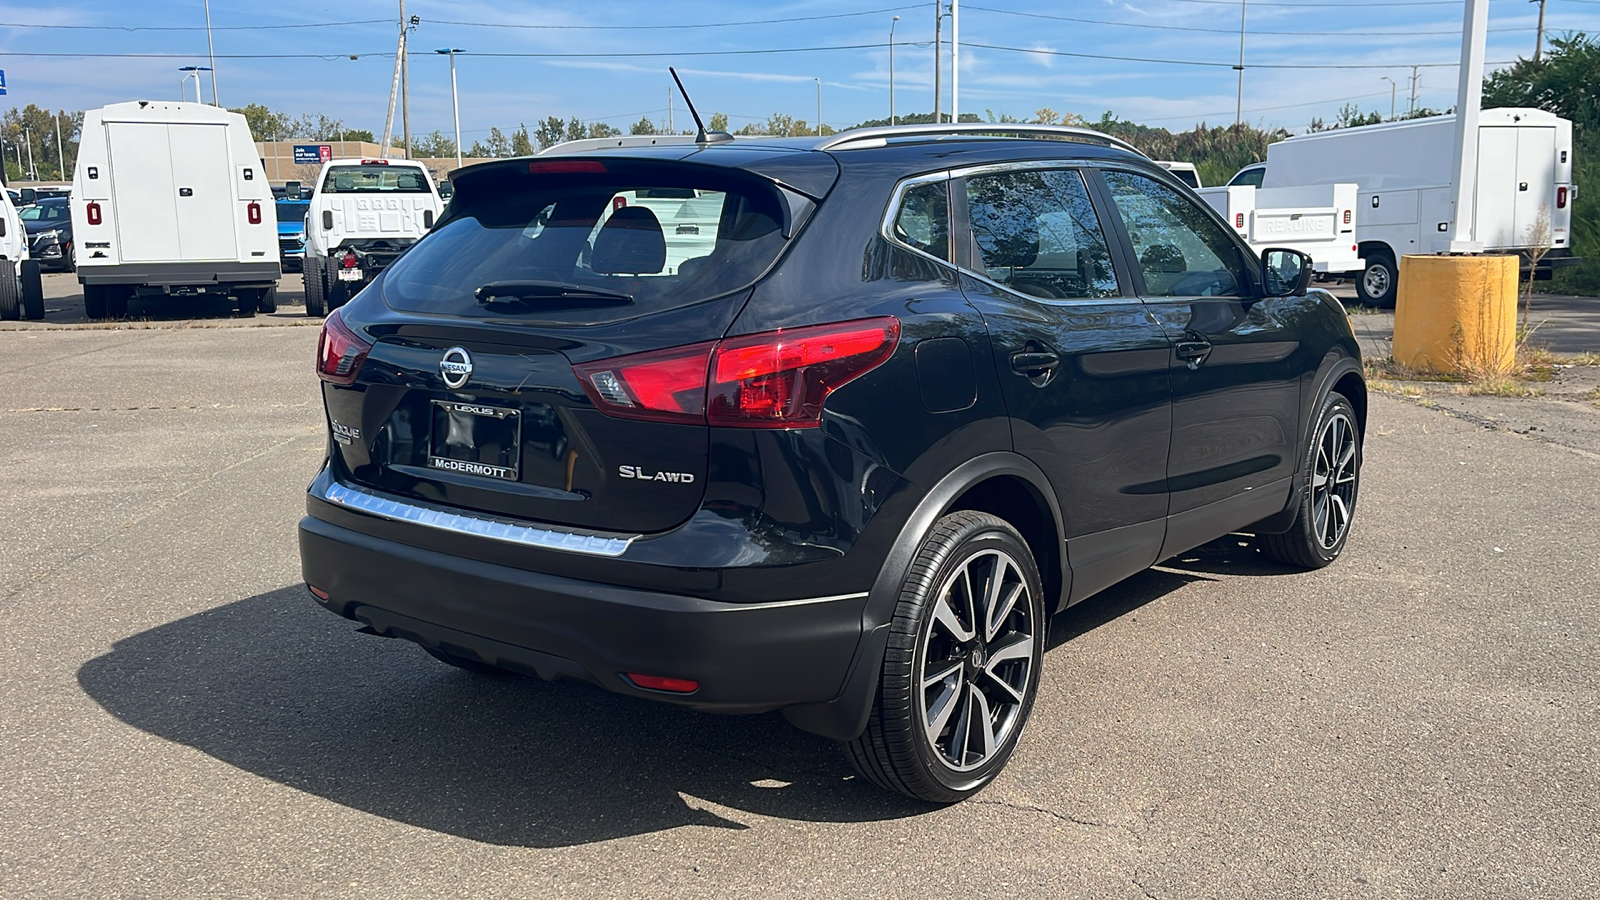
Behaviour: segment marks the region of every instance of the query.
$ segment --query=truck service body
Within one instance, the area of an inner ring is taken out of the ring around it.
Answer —
[[[93,318],[124,315],[133,296],[223,295],[237,299],[242,314],[275,310],[275,289],[281,273],[278,257],[276,217],[270,189],[244,116],[211,105],[136,100],[85,112],[71,201],[79,280],[84,287],[86,312]]]
[[[1351,182],[1358,184],[1356,242],[1366,266],[1356,282],[1363,301],[1383,306],[1393,305],[1401,255],[1446,253],[1452,236],[1454,115],[1313,133],[1270,144],[1261,184],[1265,189]],[[1504,108],[1481,111],[1478,132],[1474,232],[1486,252],[1518,252],[1528,258],[1530,249],[1542,245],[1549,249],[1537,268],[1524,264],[1531,277],[1548,278],[1551,268],[1580,262],[1570,252],[1572,185],[1572,122],[1538,109]],[[1252,165],[1235,176],[1233,183],[1245,183],[1257,168]]]
[[[419,163],[396,159],[342,159],[325,162],[319,174],[310,201],[305,239],[303,268],[306,285],[307,315],[319,316],[339,307],[369,283],[386,266],[430,230],[443,208],[429,171]]]
[[[8,192],[0,191],[0,320],[14,320],[20,318],[43,319],[44,311],[39,261],[30,259],[29,237]]]
[[[1201,189],[1197,191],[1253,249],[1259,251],[1269,247],[1283,247],[1298,250],[1312,256],[1315,272],[1325,275],[1361,270],[1363,264],[1356,245],[1355,232],[1360,215],[1356,183],[1274,188],[1259,188],[1246,185],[1234,185]]]

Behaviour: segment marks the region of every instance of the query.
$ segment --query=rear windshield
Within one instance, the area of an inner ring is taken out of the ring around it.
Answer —
[[[304,220],[309,209],[309,201],[281,201],[276,203],[276,216],[280,222]]]
[[[430,193],[429,186],[422,170],[410,166],[362,165],[332,166],[325,175],[322,187],[323,193]]]
[[[510,169],[493,187],[479,184],[453,198],[451,216],[404,255],[388,270],[383,287],[386,302],[398,309],[459,315],[503,314],[503,307],[490,312],[479,305],[476,290],[491,283],[538,282],[627,294],[626,310],[636,313],[685,305],[746,287],[759,278],[783,251],[783,201],[774,187],[761,180],[687,166],[644,165],[622,172],[613,164],[611,173],[526,175]],[[560,302],[529,297],[518,304],[535,309],[561,306]]]

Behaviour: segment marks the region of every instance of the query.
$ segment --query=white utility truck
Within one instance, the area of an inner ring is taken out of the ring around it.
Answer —
[[[28,236],[8,192],[0,190],[0,320],[43,319],[44,309],[39,261],[30,259]]]
[[[1197,168],[1193,163],[1173,161],[1163,161],[1157,160],[1156,164],[1167,170],[1185,184],[1194,189],[1200,189],[1202,185]]]
[[[274,311],[280,270],[275,209],[270,188],[244,116],[212,106],[181,102],[133,101],[85,112],[70,201],[79,277],[89,318],[124,317],[131,299],[188,296],[227,297],[237,301],[241,315]]]
[[[321,316],[341,306],[374,279],[378,273],[432,228],[443,206],[428,170],[418,162],[399,159],[342,159],[325,162],[316,181],[308,211],[303,268],[308,316]]]
[[[1203,188],[1197,191],[1256,252],[1271,247],[1283,247],[1303,251],[1312,258],[1316,273],[1327,275],[1361,271],[1363,265],[1355,238],[1356,223],[1359,219],[1356,183],[1296,187],[1260,188],[1244,185]]]
[[[1365,264],[1356,282],[1363,303],[1392,307],[1398,281],[1398,260],[1402,255],[1444,253],[1450,240],[1454,201],[1453,152],[1456,118],[1452,115],[1313,133],[1270,144],[1264,172],[1256,165],[1244,168],[1229,184],[1259,183],[1265,189],[1355,182],[1358,187],[1356,244]],[[1579,263],[1569,250],[1572,199],[1572,122],[1540,109],[1504,108],[1481,111],[1477,142],[1475,234],[1487,252],[1517,252],[1524,257],[1524,272],[1530,277],[1548,279],[1552,267]],[[1536,269],[1529,263],[1531,247],[1549,248]]]

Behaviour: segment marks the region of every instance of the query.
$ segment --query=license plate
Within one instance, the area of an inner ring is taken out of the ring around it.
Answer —
[[[511,481],[518,481],[520,458],[520,414],[518,410],[451,401],[434,400],[433,405],[433,421],[428,466],[432,469]]]
[[[343,281],[360,281],[363,276],[362,270],[358,268],[342,268],[338,270],[338,280]]]

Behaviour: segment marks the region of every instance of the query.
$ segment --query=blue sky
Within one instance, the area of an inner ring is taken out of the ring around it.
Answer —
[[[933,4],[875,0],[749,4],[704,0],[531,3],[520,0],[408,0],[407,13],[423,20],[411,43],[412,132],[452,131],[448,63],[434,48],[457,47],[464,142],[549,115],[603,120],[624,129],[643,115],[666,121],[669,63],[678,67],[702,113],[727,112],[735,128],[776,111],[814,122],[820,78],[824,121],[837,128],[888,114],[889,28],[896,14],[895,102],[901,113],[932,107]],[[962,5],[961,111],[1030,117],[1041,106],[1094,118],[1107,108],[1126,118],[1180,130],[1199,121],[1225,125],[1234,116],[1239,0],[973,0]],[[1253,123],[1301,130],[1314,115],[1331,120],[1345,101],[1388,113],[1391,77],[1400,83],[1398,107],[1405,110],[1412,64],[1453,63],[1459,56],[1461,0],[1248,0],[1244,116]],[[202,0],[72,0],[51,5],[0,3],[0,59],[10,90],[0,107],[32,103],[51,108],[81,109],[129,99],[177,97],[180,65],[207,63]],[[211,0],[219,89],[225,106],[259,102],[290,113],[324,113],[381,133],[392,73],[397,2],[290,4]],[[1488,59],[1532,55],[1537,6],[1525,0],[1492,0]],[[1600,0],[1548,0],[1547,33],[1600,29]],[[1456,97],[1455,67],[1421,68],[1418,105],[1446,108]],[[775,20],[803,20],[717,27],[639,28]],[[173,54],[148,59],[67,54]],[[1366,69],[1304,68],[1307,64],[1385,66]],[[1062,53],[1143,58],[1137,61],[1072,57]],[[807,52],[772,52],[815,47],[850,47]],[[232,58],[298,54],[313,58]],[[1164,61],[1207,62],[1213,66],[1174,65]],[[675,124],[689,125],[680,104]]]

